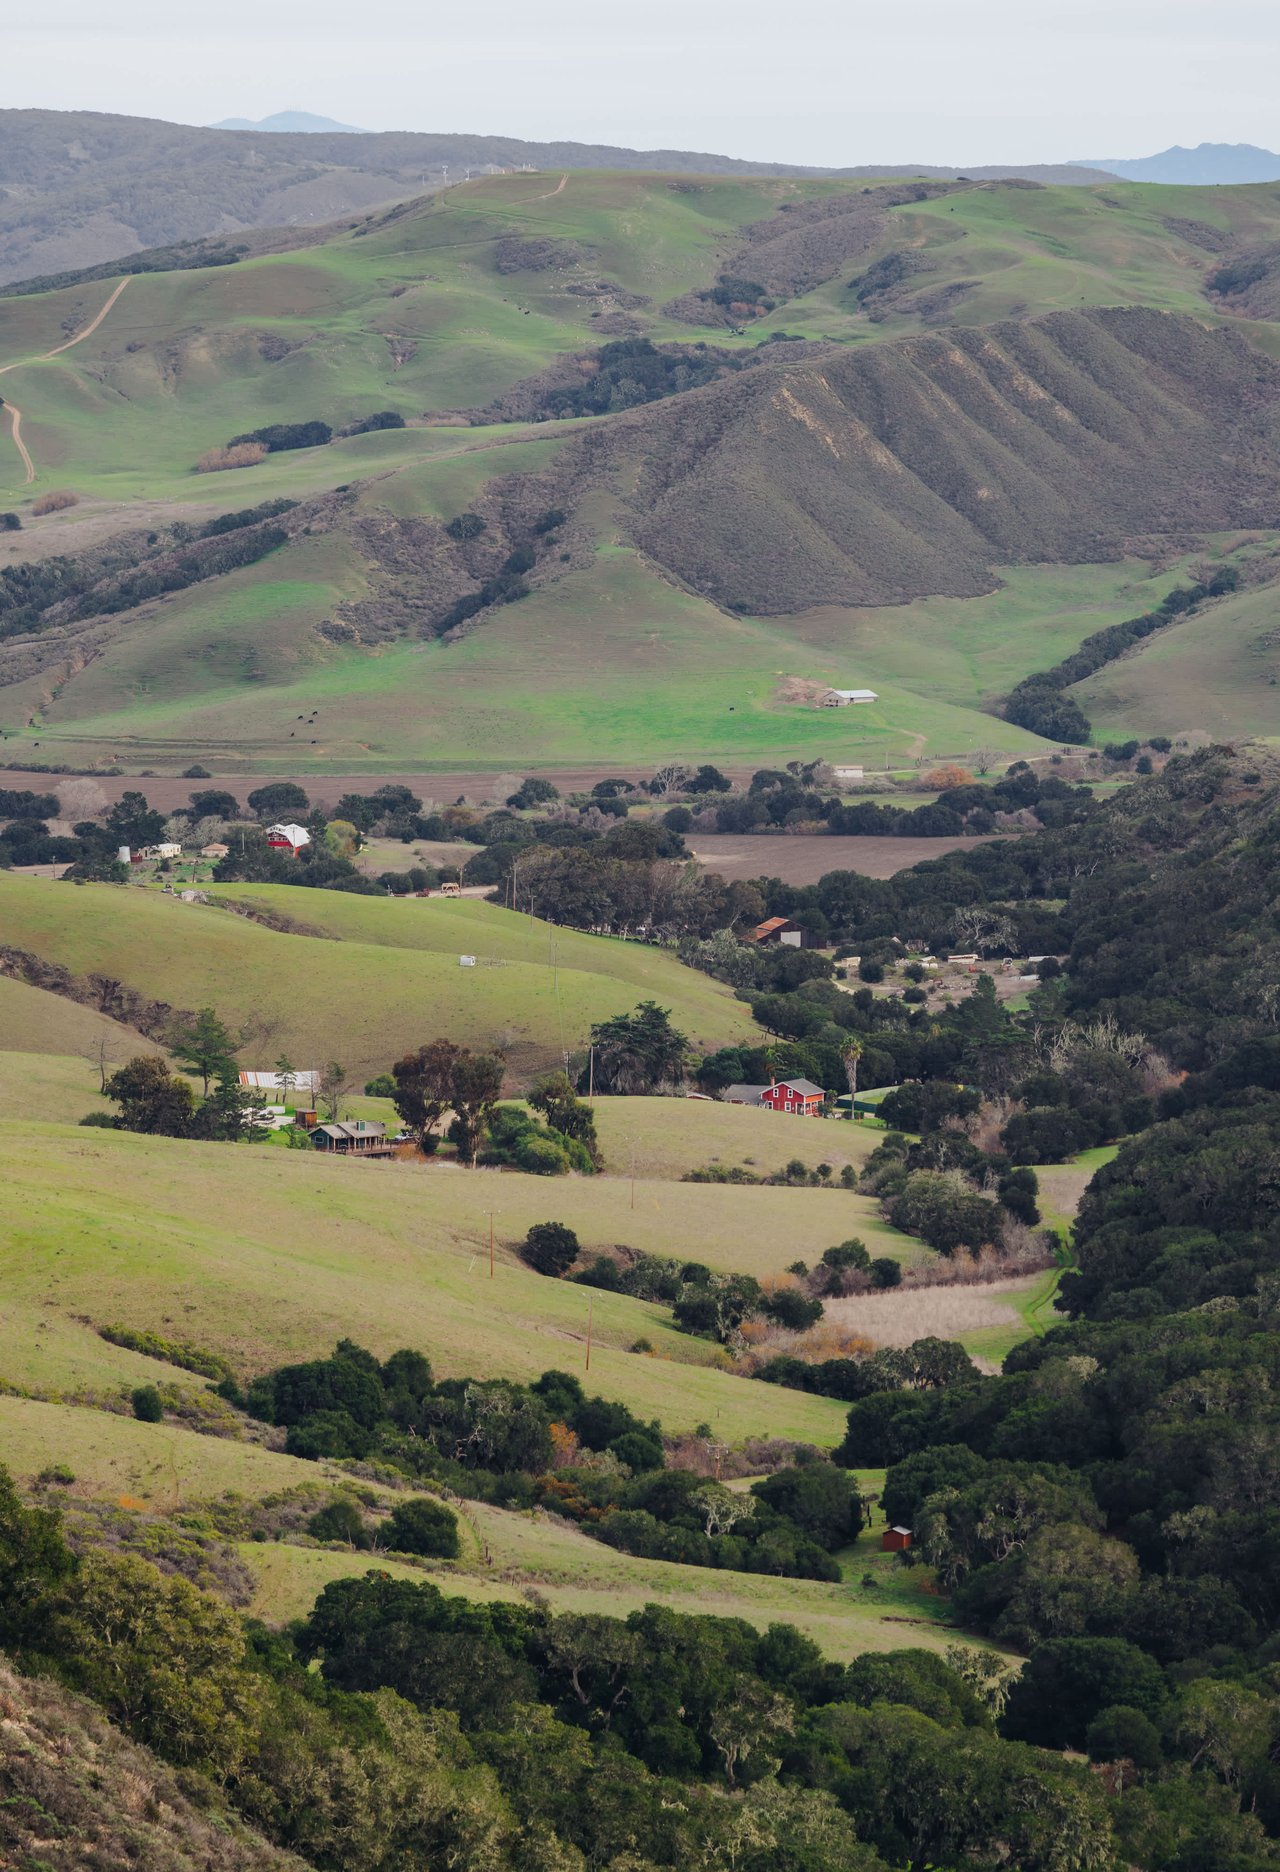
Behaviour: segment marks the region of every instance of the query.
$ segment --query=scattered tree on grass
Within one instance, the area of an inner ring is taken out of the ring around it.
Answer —
[[[456,1558],[460,1552],[457,1518],[444,1504],[425,1497],[417,1497],[397,1505],[384,1529],[384,1544],[391,1550],[429,1557]]]
[[[501,1096],[505,1069],[505,1059],[499,1054],[474,1054],[465,1048],[460,1050],[451,1071],[451,1100],[455,1115],[448,1134],[463,1163],[473,1166],[486,1133],[490,1118]]]
[[[287,814],[296,817],[304,816],[311,810],[307,793],[294,782],[271,782],[249,793],[247,802],[250,809],[264,822],[284,819]]]
[[[164,837],[165,823],[164,815],[150,809],[144,794],[135,790],[128,790],[111,808],[105,817],[104,828],[113,847],[126,846],[136,849],[159,842]]]
[[[164,1412],[162,1400],[158,1389],[153,1385],[144,1385],[134,1389],[131,1394],[131,1404],[134,1417],[140,1422],[157,1423],[163,1420]]]
[[[581,1144],[597,1168],[601,1161],[594,1114],[589,1104],[577,1098],[567,1074],[557,1071],[545,1075],[533,1085],[528,1095],[528,1104],[542,1113],[552,1130]]]
[[[239,1044],[212,1008],[207,1006],[192,1016],[178,1022],[171,1028],[168,1038],[169,1049],[178,1062],[202,1078],[202,1095],[207,1098],[211,1079],[231,1070]]]
[[[563,1276],[574,1263],[581,1251],[577,1234],[567,1226],[555,1221],[532,1225],[520,1250],[522,1259],[539,1273],[556,1278]]]
[[[165,1060],[152,1056],[141,1056],[129,1062],[108,1078],[104,1090],[106,1096],[120,1105],[119,1125],[122,1129],[153,1135],[180,1137],[188,1135],[195,1107],[194,1093],[188,1082],[172,1073]]]
[[[453,1101],[453,1072],[462,1050],[456,1043],[444,1038],[437,1039],[393,1064],[391,1075],[395,1088],[392,1094],[397,1112],[407,1127],[414,1132],[419,1149],[426,1155],[434,1154],[440,1144],[437,1129]]]
[[[347,1496],[336,1498],[312,1515],[307,1523],[307,1532],[317,1540],[341,1542],[360,1551],[369,1547],[370,1539],[362,1516],[356,1504]]]
[[[651,1094],[675,1087],[685,1080],[689,1043],[686,1037],[671,1025],[670,1012],[651,1001],[644,1001],[629,1015],[619,1015],[592,1027],[591,1042],[595,1055],[594,1080],[597,1091],[625,1095]]]
[[[559,790],[549,781],[537,775],[523,780],[517,791],[507,798],[506,805],[516,810],[526,810],[559,799]]]
[[[332,438],[332,428],[320,419],[297,423],[281,423],[269,425],[231,438],[226,446],[230,449],[246,445],[262,445],[269,453],[328,445]]]
[[[316,1094],[319,1107],[328,1122],[336,1122],[340,1116],[347,1090],[347,1070],[338,1062],[330,1059],[321,1072]]]

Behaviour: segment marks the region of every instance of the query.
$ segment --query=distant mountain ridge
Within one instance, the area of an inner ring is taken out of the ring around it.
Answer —
[[[231,117],[207,127],[215,129],[258,132],[318,134],[327,133],[364,135],[368,133],[358,127],[349,125],[330,118],[303,111],[281,111],[259,120]]]
[[[1202,143],[1193,149],[1177,145],[1149,157],[1130,159],[1090,159],[1070,166],[1093,172],[1100,170],[1126,180],[1188,186],[1243,185],[1280,180],[1280,154],[1249,144]]]
[[[405,199],[474,174],[516,169],[653,171],[676,174],[869,177],[918,175],[1085,185],[1109,179],[1076,166],[984,166],[964,169],[889,164],[826,170],[677,150],[641,151],[567,141],[539,143],[495,135],[301,129],[200,127],[103,113],[0,109],[0,284],[99,265],[133,253],[216,235],[229,240],[240,230],[316,225]]]

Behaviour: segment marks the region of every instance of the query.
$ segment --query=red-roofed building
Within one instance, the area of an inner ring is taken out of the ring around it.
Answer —
[[[812,945],[812,940],[804,929],[795,920],[784,917],[773,917],[766,920],[747,933],[745,940],[755,944],[775,943],[798,948]]]
[[[815,1116],[820,1114],[824,1098],[823,1089],[807,1079],[779,1080],[761,1091],[759,1103],[764,1108],[795,1115]]]
[[[310,836],[305,828],[295,823],[290,822],[272,825],[267,830],[267,841],[270,848],[295,854],[302,848],[310,843]]]

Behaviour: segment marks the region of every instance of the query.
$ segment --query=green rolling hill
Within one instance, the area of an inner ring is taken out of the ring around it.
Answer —
[[[1265,541],[1280,522],[1266,253],[1280,217],[1274,189],[906,183],[566,171],[490,177],[238,263],[79,281],[0,303],[0,498],[23,524],[0,542],[0,574],[64,558],[84,591],[11,623],[22,590],[0,591],[0,721],[14,762],[315,772],[637,762],[677,755],[752,763],[815,755],[874,762],[995,745],[1012,757],[1043,750],[1035,737],[990,719],[1000,694],[1038,666],[1045,637],[1071,649],[1055,619],[1124,616],[1122,593],[1171,574],[1234,533]],[[126,602],[107,591],[105,557],[169,568],[188,534],[229,511],[283,498],[299,504],[277,523],[286,539],[240,566]],[[277,453],[233,473],[195,474],[200,456],[263,424],[321,420],[340,431],[390,408],[408,425]],[[1115,700],[1100,675],[1105,721],[1142,718],[1149,732],[1191,729],[1195,680],[1160,679],[1151,699]],[[702,386],[647,403],[619,343],[666,346],[663,388],[699,372]],[[795,699],[824,684],[876,686],[877,705],[835,717]],[[1178,664],[1207,637],[1202,618],[1148,648],[1127,672]],[[611,372],[601,414],[575,415],[574,393],[603,366]],[[488,585],[527,560],[523,603],[485,603]],[[1229,721],[1253,661],[1232,659],[1218,716]],[[481,514],[484,534],[458,543],[444,529],[462,511]],[[65,487],[79,504],[39,518],[32,504]],[[1011,591],[1021,628],[987,632]],[[730,290],[761,293],[754,307],[724,303]],[[921,626],[932,655],[903,656]]]
[[[267,891],[267,907],[287,925],[283,931],[212,905],[188,904],[162,894],[98,886],[52,891],[46,881],[0,872],[0,916],[10,973],[21,976],[24,956],[66,972],[71,999],[115,1009],[121,997],[86,980],[114,983],[152,1003],[188,1009],[216,1002],[226,1017],[252,1033],[251,1048],[274,1059],[282,1049],[310,1059],[340,1057],[355,1083],[386,1069],[406,1049],[444,1032],[479,1049],[501,1046],[517,1082],[563,1062],[564,1049],[579,1047],[591,1025],[649,998],[668,1006],[681,1030],[712,1048],[757,1034],[748,1010],[728,989],[656,948],[532,924],[529,917],[473,900],[409,900],[329,906],[326,893],[279,886]],[[218,894],[233,902],[262,896],[237,887]],[[165,1018],[135,1021],[143,1032],[164,1030]],[[85,1045],[69,1034],[56,1051],[79,1052]],[[475,954],[476,969],[459,969],[459,953]],[[422,1010],[407,1029],[406,1009]]]

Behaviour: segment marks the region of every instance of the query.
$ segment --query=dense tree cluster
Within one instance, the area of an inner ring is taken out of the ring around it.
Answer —
[[[231,437],[226,446],[232,448],[245,443],[261,443],[269,453],[328,445],[334,434],[330,425],[318,418],[302,422],[270,424],[256,430]]]
[[[159,1056],[139,1056],[106,1078],[105,1095],[120,1107],[115,1117],[95,1112],[83,1123],[159,1136],[233,1142],[260,1141],[267,1134],[253,1119],[264,1100],[241,1086],[232,1062],[221,1062],[203,1096],[198,1098],[189,1080],[174,1073]]]
[[[581,382],[557,385],[546,394],[546,413],[559,419],[612,412],[633,407],[709,383],[741,366],[732,354],[701,344],[659,347],[646,338],[625,338],[600,346],[581,362]]]
[[[1007,1134],[1006,1149],[1028,1162],[1059,1139],[1058,1156],[1131,1130],[1150,1116],[1150,1060],[1155,1056],[1177,1069],[1205,1070],[1242,1040],[1274,1030],[1280,945],[1270,908],[1280,877],[1273,827],[1279,788],[1275,772],[1243,755],[1215,748],[1169,761],[1161,774],[1140,780],[1083,818],[1021,839],[961,849],[884,881],[833,871],[809,887],[759,880],[768,913],[793,918],[817,940],[846,947],[878,963],[896,958],[905,942],[943,954],[961,946],[991,955],[1046,955],[1032,1025],[977,993],[952,1009],[917,1010],[899,996],[843,995],[820,979],[831,965],[805,954],[781,965],[814,977],[784,982],[802,1038],[788,1039],[782,1069],[839,1085],[837,1028],[864,1036],[863,1085],[912,1079],[951,1081],[1019,1099],[1029,1117]],[[756,985],[758,962],[738,962],[739,944],[713,942],[683,945],[684,957],[740,987]],[[747,1056],[706,1062],[709,1082],[752,1077]]]

